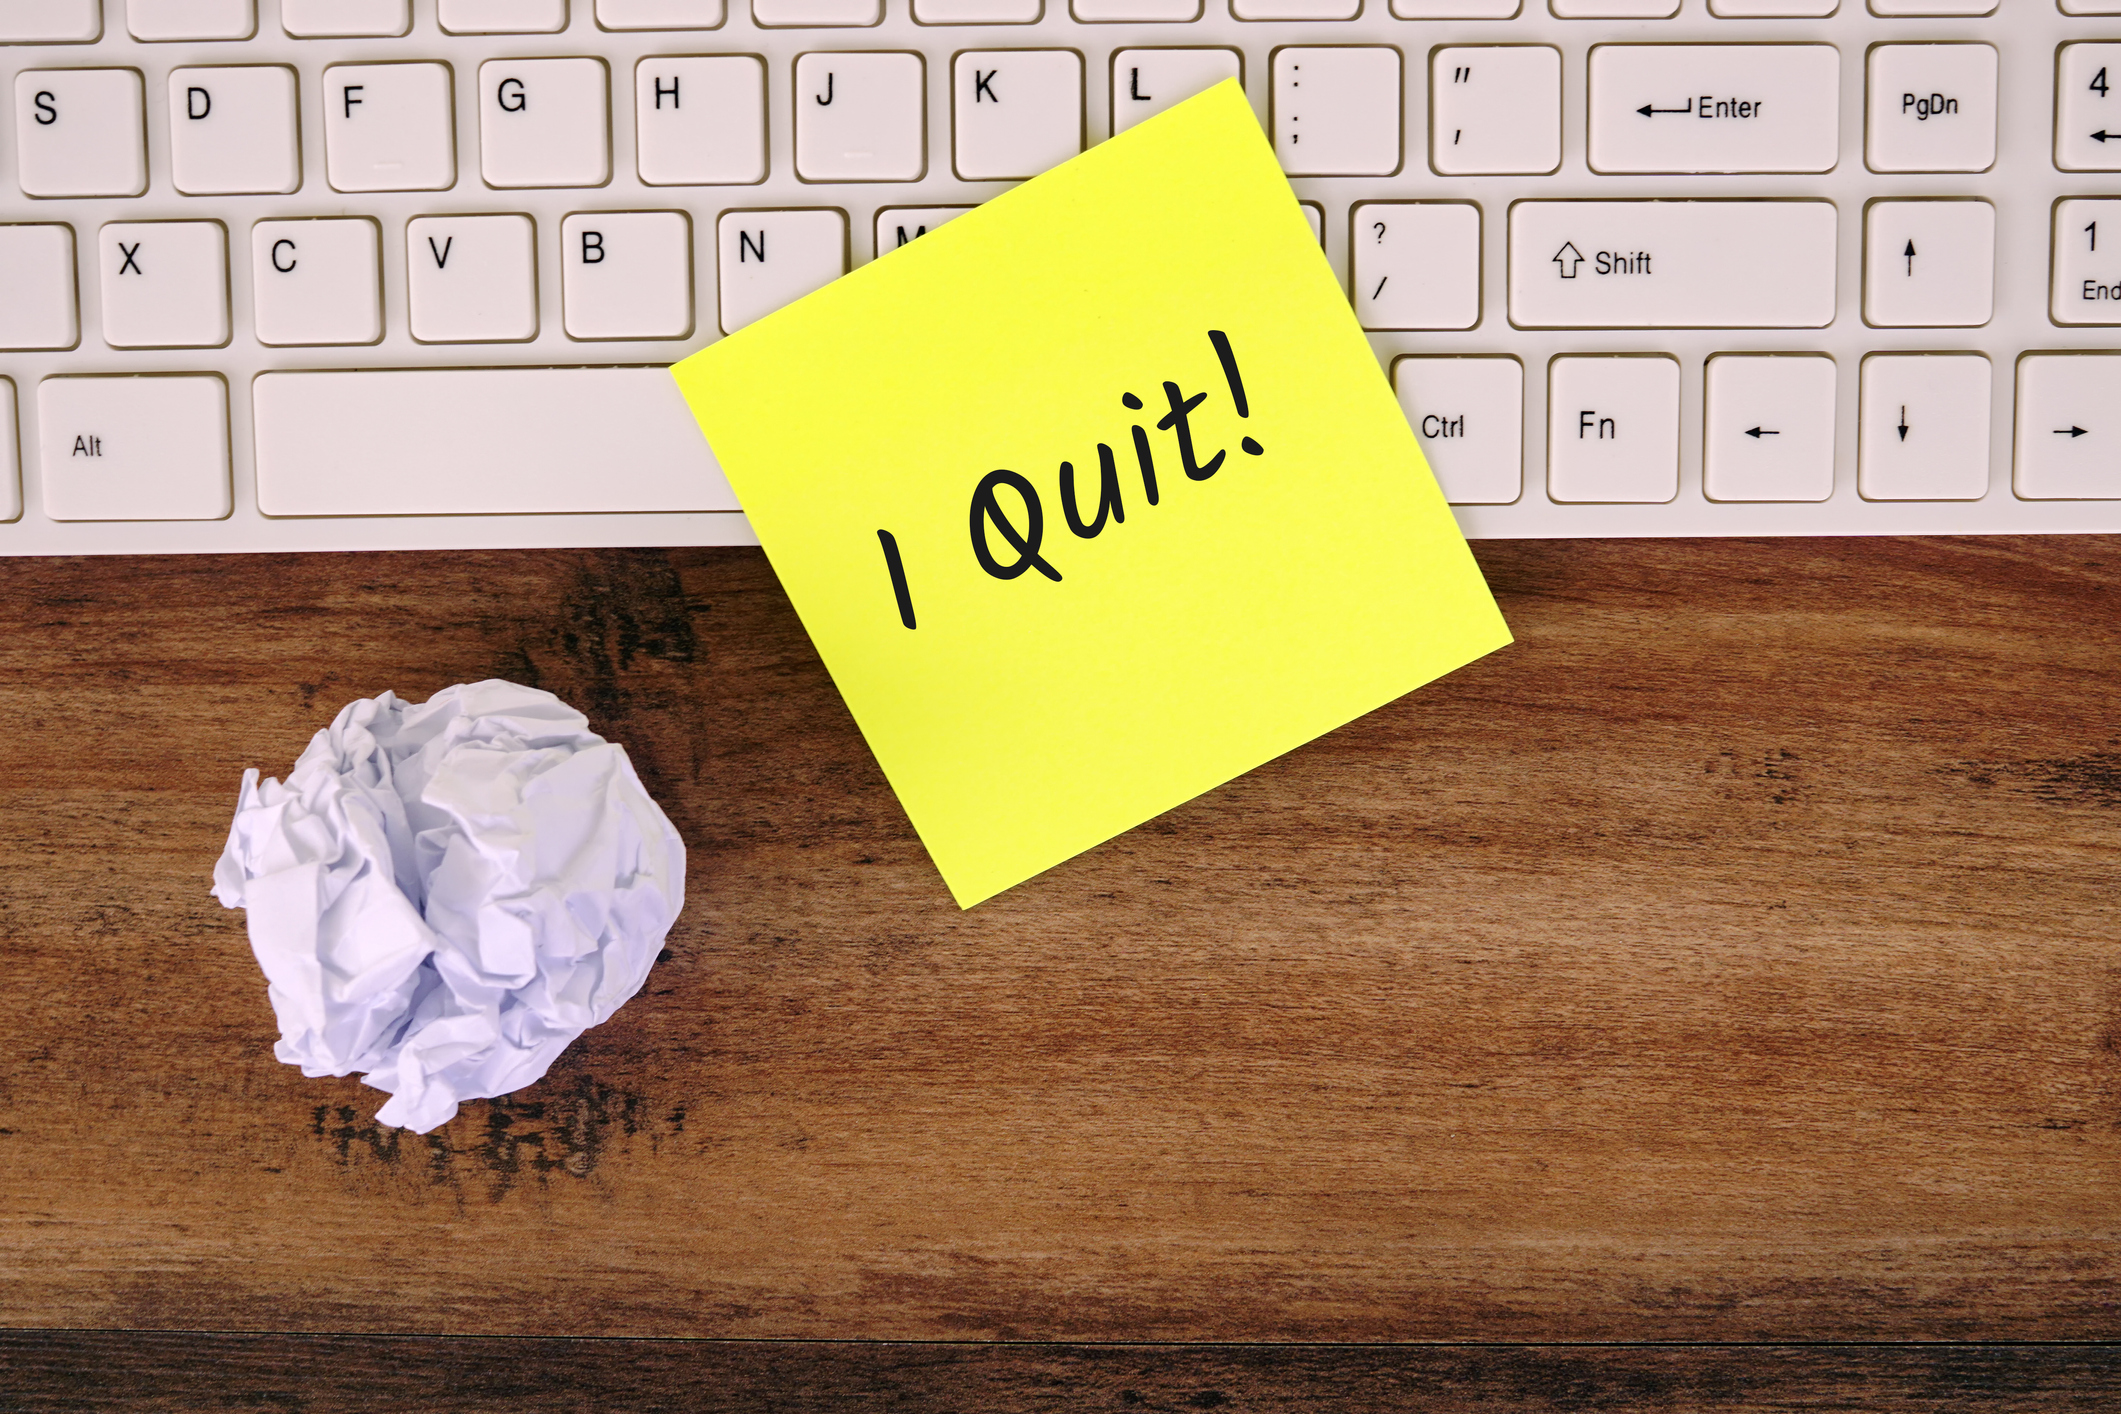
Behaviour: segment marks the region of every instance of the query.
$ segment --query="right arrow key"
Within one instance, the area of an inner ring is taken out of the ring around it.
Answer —
[[[2113,434],[2121,428],[2110,409],[2121,408],[2121,354],[2032,353],[2018,360],[2014,488],[2020,499],[2121,499],[2121,439]]]

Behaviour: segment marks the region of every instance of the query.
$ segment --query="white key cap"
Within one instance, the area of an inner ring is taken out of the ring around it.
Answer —
[[[641,60],[636,70],[637,163],[642,182],[652,185],[745,184],[763,181],[767,173],[764,61],[754,55],[719,55],[681,58],[653,57]]]
[[[2121,402],[2121,354],[2027,354],[2018,361],[2014,490],[2023,499],[2121,499]]]
[[[875,254],[879,257],[909,243],[961,214],[974,208],[970,206],[938,206],[934,207],[888,207],[878,210],[875,226]]]
[[[681,211],[576,213],[562,222],[562,287],[565,330],[571,339],[586,340],[683,338],[693,330],[693,310],[690,218]]]
[[[1980,326],[1988,322],[1993,312],[1995,208],[1979,198],[1944,200],[1879,200],[1868,204],[1865,219],[1864,319],[1876,327]]]
[[[955,56],[953,67],[954,152],[956,173],[961,180],[1011,180],[1029,178],[1081,152],[1083,144],[1083,73],[1081,56],[1073,50],[966,51]]]
[[[2121,170],[2121,99],[2114,96],[2121,88],[2121,43],[2073,43],[2060,47],[2056,70],[2055,165],[2063,170],[2096,171]]]
[[[1479,206],[1465,202],[1372,202],[1355,204],[1351,213],[1351,249],[1353,256],[1354,306],[1364,328],[1379,330],[1462,329],[1475,327],[1480,317],[1481,222]]]
[[[737,510],[738,505],[667,370],[660,367],[451,369],[263,373],[253,382],[259,508],[267,515],[309,516],[581,513]]]
[[[534,224],[529,215],[423,216],[407,223],[408,299],[411,335],[422,342],[526,342],[537,335],[539,324],[536,291]]]
[[[72,349],[79,341],[78,305],[73,231],[69,225],[53,224],[0,225],[0,349]]]
[[[1669,18],[1678,12],[1680,0],[1551,0],[1553,13],[1559,18],[1571,19]]]
[[[1710,500],[1816,502],[1830,498],[1834,483],[1836,371],[1832,358],[1817,354],[1745,355],[1723,354],[1708,359],[1705,371],[1704,492]]]
[[[132,196],[144,193],[147,179],[142,78],[136,69],[25,70],[17,75],[15,84],[19,182],[26,195],[45,197]]]
[[[2073,15],[2104,15],[2121,14],[2121,0],[2059,0],[2062,13]]]
[[[904,52],[812,53],[799,57],[794,68],[795,160],[799,178],[817,181],[912,181],[925,172],[925,73],[922,55]]]
[[[1353,20],[1361,10],[1361,0],[1231,0],[1231,11],[1238,19],[1250,21],[1295,20],[1324,21]]]
[[[1709,0],[1710,13],[1720,18],[1821,18],[1833,15],[1839,6],[1840,0]]]
[[[301,38],[336,37],[392,37],[407,34],[411,23],[411,0],[280,0],[283,27],[290,36]]]
[[[591,58],[545,58],[490,61],[481,65],[481,168],[486,184],[498,188],[600,186],[610,179],[608,73],[602,60]]]
[[[223,519],[232,512],[226,384],[215,375],[73,376],[44,378],[38,389],[43,506],[46,516],[59,521]]]
[[[100,0],[0,0],[0,43],[86,43],[98,39],[102,32]]]
[[[566,29],[568,12],[567,0],[437,0],[438,23],[445,32],[455,34],[554,33]]]
[[[1091,23],[1122,22],[1190,22],[1198,19],[1204,11],[1204,0],[1071,0],[1071,14],[1077,21]]]
[[[1523,370],[1518,360],[1510,356],[1433,357],[1408,355],[1393,362],[1394,389],[1446,498],[1453,504],[1508,504],[1520,498],[1523,478]]]
[[[2062,200],[2053,209],[2051,316],[2058,325],[2121,325],[2121,199],[2079,199]]]
[[[847,269],[847,225],[844,213],[834,209],[727,211],[718,222],[719,323],[724,333],[730,333],[839,278]]]
[[[178,191],[192,195],[287,193],[301,185],[296,74],[292,68],[274,65],[174,69],[167,80],[172,182]]]
[[[1405,19],[1511,19],[1521,12],[1524,0],[1391,0],[1390,10],[1395,17]]]
[[[1298,202],[1314,237],[1323,248],[1324,226],[1323,206],[1317,202],[1306,200]]]
[[[1432,53],[1430,73],[1431,115],[1430,162],[1440,175],[1507,174],[1545,174],[1557,171],[1561,158],[1561,61],[1558,49],[1540,44],[1439,48]]]
[[[1973,500],[1986,494],[1989,480],[1991,373],[1988,358],[1978,354],[1879,354],[1866,357],[1861,367],[1858,460],[1860,494],[1870,500]]]
[[[1981,16],[1993,13],[1997,7],[1998,0],[1870,0],[1870,8],[1873,14],[1889,17],[1944,16]]]
[[[1710,201],[1516,202],[1509,214],[1510,319],[1522,328],[1824,327],[1835,313],[1835,207],[1818,200]]]
[[[365,345],[379,341],[384,333],[380,278],[380,232],[376,221],[366,218],[263,220],[253,225],[251,245],[254,327],[259,342],[270,346]]]
[[[1111,76],[1111,130],[1115,135],[1160,112],[1227,79],[1242,79],[1242,55],[1235,49],[1205,47],[1120,49],[1113,52]]]
[[[218,347],[230,341],[226,231],[218,221],[162,221],[103,225],[98,237],[103,337],[113,348]]]
[[[1747,44],[1669,45],[1605,44],[1592,48],[1589,63],[1589,166],[1602,173],[1825,172],[1838,160],[1839,51],[1822,44]]]
[[[863,27],[876,25],[882,21],[883,0],[753,0],[754,22],[765,27]]]
[[[1866,161],[1873,171],[1985,171],[1995,163],[1997,124],[1997,51],[1987,44],[1942,43],[1938,44],[1883,44],[1871,48],[1868,64]]]
[[[151,42],[184,41],[243,40],[252,37],[257,27],[255,0],[126,0],[128,30],[135,39]]]
[[[18,520],[23,511],[18,454],[18,418],[15,386],[10,378],[0,377],[0,521]]]
[[[1675,498],[1678,484],[1679,365],[1675,359],[1662,355],[1634,356],[1561,356],[1550,362],[1548,460],[1550,497],[1558,502],[1663,503]]]
[[[725,22],[725,6],[722,0],[596,0],[596,21],[602,28],[615,31],[716,29]]]
[[[1383,46],[1291,47],[1274,51],[1272,82],[1273,129],[1277,154],[1286,173],[1293,175],[1391,175],[1400,168],[1402,119],[1401,56],[1397,49]]]
[[[342,192],[444,190],[455,184],[456,172],[451,72],[445,64],[408,62],[333,66],[324,71],[326,153],[331,187]]]
[[[918,22],[924,24],[1000,24],[1033,23],[1041,17],[1044,7],[1043,0],[913,0],[913,13]]]

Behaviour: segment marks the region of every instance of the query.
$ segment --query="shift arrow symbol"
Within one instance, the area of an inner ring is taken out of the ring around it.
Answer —
[[[2054,435],[2067,435],[2074,438],[2086,435],[2088,430],[2074,425],[2066,429],[2054,429]]]
[[[1900,419],[1897,429],[1900,441],[1904,442],[1909,431],[1909,427],[1906,418],[1906,407],[1902,405],[1900,411]]]
[[[1913,260],[1917,252],[1911,238],[1907,241],[1903,254],[1907,261],[1907,273],[1911,278]]]
[[[1571,241],[1566,243],[1551,260],[1559,267],[1560,278],[1567,279],[1576,278],[1577,268],[1584,258]]]
[[[1756,439],[1770,435],[1779,435],[1779,430],[1765,429],[1759,426],[1746,430],[1745,434]]]

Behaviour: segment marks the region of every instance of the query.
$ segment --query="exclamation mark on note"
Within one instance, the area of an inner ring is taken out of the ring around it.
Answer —
[[[1208,335],[1215,349],[1232,396],[1237,414],[1242,418],[1249,418],[1249,409],[1241,375],[1227,335],[1221,330],[1210,330]],[[1241,449],[1248,454],[1258,456],[1263,454],[1263,446],[1249,435],[1241,440]]]
[[[900,617],[904,626],[911,631],[917,627],[908,584],[895,538],[888,530],[879,529],[877,533],[881,544]]]

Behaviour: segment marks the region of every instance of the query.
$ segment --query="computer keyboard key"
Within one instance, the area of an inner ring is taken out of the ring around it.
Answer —
[[[1995,207],[1982,199],[1877,200],[1869,204],[1865,213],[1864,320],[1874,327],[1914,327],[1979,326],[1988,323],[1994,310]]]
[[[828,208],[789,210],[741,210],[722,213],[718,223],[719,322],[724,333],[730,333],[846,274],[848,234],[845,212]]]
[[[1505,355],[1405,356],[1395,360],[1391,370],[1395,392],[1446,499],[1454,504],[1509,504],[1521,498],[1523,478],[1523,369],[1518,359]]]
[[[134,196],[145,192],[147,180],[142,76],[130,67],[57,70],[24,70],[16,76],[17,177],[23,193],[37,198]]]
[[[172,69],[168,79],[168,112],[172,186],[186,195],[266,194],[294,192],[301,184],[298,114],[298,83],[294,69],[276,64]]]
[[[752,8],[755,22],[762,27],[866,27],[881,23],[883,16],[883,0],[753,0]]]
[[[2061,325],[2121,325],[2121,199],[2076,198],[2058,201],[2053,208],[2051,318]]]
[[[1112,54],[1110,128],[1115,135],[1160,112],[1227,79],[1242,79],[1242,55],[1235,49],[1210,47],[1120,48]]]
[[[1483,19],[1498,20],[1515,18],[1521,13],[1526,0],[1391,0],[1390,13],[1399,19]],[[1538,0],[1529,0],[1536,5]]]
[[[1869,7],[1873,14],[1885,17],[1978,17],[1996,12],[1998,0],[1870,0]]]
[[[1362,0],[1231,0],[1231,11],[1237,19],[1245,21],[1352,21],[1360,13]]]
[[[576,340],[673,339],[686,337],[693,329],[691,226],[689,215],[676,211],[576,213],[562,222],[562,296],[565,333]]]
[[[2121,87],[2121,43],[2072,43],[2061,46],[2057,57],[2054,151],[2054,163],[2059,169],[2078,171],[2121,171],[2121,99],[2114,96]]]
[[[1481,219],[1479,207],[1471,202],[1360,202],[1352,208],[1350,234],[1353,270],[1353,303],[1363,328],[1375,330],[1468,329],[1480,319]]]
[[[2121,500],[2121,354],[2030,353],[2018,360],[2014,491],[2022,499]]]
[[[1834,319],[1836,210],[1828,200],[1518,201],[1509,210],[1510,321],[1521,328],[1654,328],[1825,327]]]
[[[80,341],[74,233],[70,226],[58,223],[0,224],[0,350],[71,349]]]
[[[1976,500],[1988,491],[1992,385],[1989,359],[1973,352],[1948,354],[1873,354],[1864,359],[1860,374],[1858,471],[1860,495],[1869,500]]]
[[[652,57],[641,60],[636,69],[637,164],[641,182],[651,185],[753,184],[765,180],[768,171],[764,62],[756,55],[736,54],[688,57]]]
[[[458,34],[556,33],[567,28],[568,0],[437,0],[437,17],[440,28],[447,33]]]
[[[1204,12],[1205,0],[1069,0],[1071,16],[1079,22],[1094,23],[1183,23],[1197,21]]]
[[[961,51],[953,60],[954,164],[961,180],[1020,180],[1034,176],[1081,152],[1084,138],[1083,65],[1079,52],[1062,49]]]
[[[394,37],[405,35],[411,27],[412,9],[411,0],[279,0],[283,27],[290,36],[299,38]]]
[[[411,335],[426,343],[521,342],[536,338],[539,326],[536,287],[534,223],[526,214],[415,217],[406,227],[407,292]]]
[[[969,206],[938,206],[934,207],[886,207],[878,211],[875,223],[875,254],[879,257],[911,242],[973,208]]]
[[[1729,173],[1826,172],[1838,162],[1839,51],[1827,44],[1601,44],[1590,50],[1587,161],[1600,173]]]
[[[257,29],[256,0],[125,0],[128,32],[136,39],[147,42],[239,40],[252,38]]]
[[[331,66],[324,71],[325,143],[330,186],[349,193],[447,189],[456,183],[452,72],[447,65],[431,61]]]
[[[1659,19],[1673,17],[1679,10],[1680,0],[1551,0],[1552,11],[1560,19]]]
[[[1998,60],[1996,48],[1981,43],[1940,43],[1932,44],[1878,44],[1870,50],[1867,69],[1867,165],[1877,172],[1981,172],[1995,164],[1997,136]]]
[[[906,52],[814,52],[802,55],[794,66],[795,158],[797,176],[808,181],[913,181],[925,172],[925,66],[921,54]]]
[[[259,342],[269,346],[369,345],[378,342],[384,334],[380,277],[380,234],[378,224],[368,217],[265,220],[253,224],[251,235],[254,331]]]
[[[1717,354],[1705,364],[1704,491],[1709,500],[1728,502],[1821,502],[1832,496],[1835,470],[1836,365],[1824,354]]]
[[[19,520],[22,510],[20,467],[18,451],[19,420],[15,387],[11,379],[0,377],[0,523]]]
[[[1556,502],[1661,503],[1674,499],[1678,489],[1679,364],[1667,355],[1578,355],[1556,357],[1549,364],[1548,492]]]
[[[663,367],[269,371],[253,380],[259,509],[267,516],[366,516],[728,511],[739,507],[670,375]]]
[[[595,17],[599,27],[614,31],[657,30],[702,30],[719,28],[725,21],[725,0],[596,0]]]
[[[93,42],[103,34],[100,0],[0,0],[0,44],[82,43]]]
[[[1392,176],[1400,169],[1403,107],[1400,51],[1390,46],[1292,46],[1276,49],[1272,56],[1272,127],[1277,155],[1288,175]]]
[[[1437,48],[1430,58],[1430,165],[1439,175],[1546,174],[1558,170],[1561,158],[1562,71],[1559,49],[1543,45],[1495,45]]]
[[[45,378],[38,386],[39,456],[44,514],[57,521],[216,520],[232,513],[227,388],[220,376],[205,374],[139,376],[59,376]]]
[[[994,24],[1034,24],[1044,12],[1044,0],[912,0],[913,15],[918,23],[932,25]]]
[[[2062,13],[2069,15],[2121,15],[2121,0],[2060,0],[2059,7]]]
[[[488,186],[502,189],[544,187],[591,187],[605,185],[611,174],[608,72],[601,59],[564,57],[488,61],[480,66],[480,140],[482,177]]]
[[[106,224],[97,236],[104,341],[114,348],[220,347],[230,340],[226,230],[218,221],[162,221]]]
[[[1842,0],[1709,0],[1708,7],[1711,14],[1719,18],[1823,18],[1833,15],[1840,6]]]

